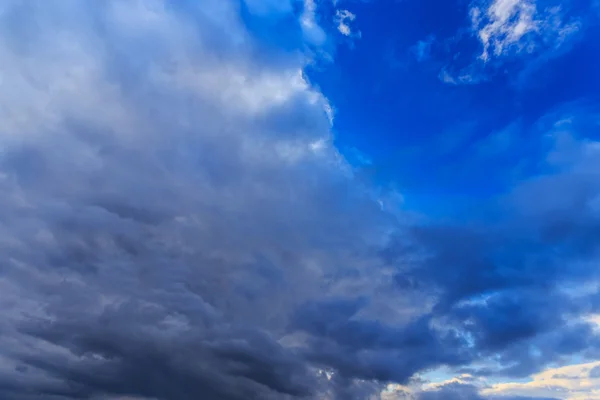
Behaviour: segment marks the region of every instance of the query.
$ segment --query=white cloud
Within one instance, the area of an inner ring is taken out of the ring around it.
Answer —
[[[445,380],[427,383],[421,386],[422,390],[428,391],[429,390],[436,390],[441,388],[447,385],[456,384],[466,385],[467,384],[472,384],[475,380],[480,382],[483,380],[475,378],[469,374],[461,374],[459,375]]]
[[[600,377],[590,377],[590,372],[596,367],[600,366],[600,362],[594,362],[590,363],[569,365],[557,368],[551,368],[532,376],[530,382],[520,383],[498,383],[482,390],[482,394],[487,395],[522,396],[552,398],[571,400],[595,400],[600,399]]]
[[[485,5],[475,5],[470,10],[472,26],[483,46],[483,51],[480,57],[483,61],[487,61],[494,57],[523,52],[530,53],[541,47],[558,48],[579,29],[580,23],[576,20],[565,21],[560,7],[554,7],[540,10],[535,0],[495,0]]]
[[[487,10],[482,10],[477,7],[471,8],[471,15],[473,27],[478,32],[478,36],[484,48],[481,58],[486,61],[491,57],[490,52],[497,56],[507,51],[508,47],[519,44],[520,40],[528,33],[537,30],[537,23],[534,18],[536,11],[535,3],[531,0],[496,0],[492,2]]]
[[[522,398],[531,399],[536,398],[570,400],[600,400],[600,362],[581,363],[547,369],[530,377],[527,381],[512,382],[508,380],[503,382],[498,382],[498,378],[493,378],[494,383],[490,383],[490,378],[476,377],[464,373],[448,379],[429,382],[422,384],[414,383],[407,386],[391,385],[381,396],[383,400],[417,400],[426,399],[463,398],[492,399],[496,400]]]
[[[336,16],[335,20],[337,24],[338,31],[345,36],[351,36],[358,35],[353,33],[349,23],[356,19],[356,15],[347,10],[336,10]]]
[[[317,5],[315,0],[304,0],[304,6],[300,21],[305,36],[310,43],[317,45],[321,45],[325,42],[326,38],[326,34],[318,23],[317,20]]]

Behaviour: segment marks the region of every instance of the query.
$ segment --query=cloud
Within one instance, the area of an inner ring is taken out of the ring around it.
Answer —
[[[518,89],[522,89],[539,80],[532,79],[534,73],[549,61],[567,54],[582,36],[589,23],[590,9],[571,2],[558,3],[545,0],[477,0],[470,3],[468,15],[471,26],[465,30],[461,29],[452,38],[448,38],[443,42],[452,49],[445,66],[440,71],[438,78],[444,83],[454,85],[466,85],[492,81],[496,76],[503,75],[510,77],[511,84]],[[480,49],[478,55],[464,49],[472,49],[474,44]]]
[[[440,367],[467,368],[474,361],[498,360],[497,373],[520,375],[598,344],[592,325],[577,319],[592,308],[563,287],[594,281],[598,214],[593,205],[598,195],[594,164],[596,143],[573,136],[572,142],[555,139],[545,163],[551,171],[521,183],[494,212],[506,215],[505,223],[487,220],[474,224],[403,220],[400,210],[382,211],[380,189],[366,186],[332,143],[330,106],[326,98],[309,84],[302,71],[311,58],[302,51],[316,43],[309,34],[294,51],[276,49],[257,40],[237,1],[207,0],[201,6],[152,0],[88,2],[42,1],[6,2],[0,16],[0,52],[2,83],[0,97],[0,250],[4,261],[0,275],[0,302],[5,316],[0,322],[0,398],[14,400],[41,398],[250,399],[369,399],[392,381],[405,384],[422,371]],[[318,32],[316,3],[307,1],[299,17],[264,3],[246,3],[262,18],[267,9],[291,21],[292,32]]]
[[[377,262],[371,249],[381,243],[391,225],[367,190],[353,181],[350,168],[332,145],[327,100],[307,83],[301,71],[306,61],[293,56],[257,57],[260,47],[240,19],[236,1],[205,1],[201,7],[149,1],[110,1],[94,4],[70,1],[5,2],[2,13],[0,121],[2,207],[0,248],[6,263],[2,270],[0,302],[5,312],[0,363],[0,397],[4,399],[125,397],[167,399],[275,399],[354,395],[377,389],[377,383],[355,381],[353,376],[328,380],[308,358],[310,344],[297,339],[289,318],[302,304],[332,295],[345,296],[370,292],[374,283],[360,276]]]
[[[599,215],[593,205],[600,191],[595,158],[596,142],[573,138],[574,132],[570,134],[571,140],[561,139],[564,127],[548,134],[549,146],[539,164],[543,166],[537,174],[516,184],[512,190],[476,213],[487,217],[480,218],[471,213],[469,223],[462,221],[422,225],[409,232],[403,231],[387,250],[386,257],[398,267],[396,282],[403,291],[434,300],[431,310],[434,325],[457,330],[464,347],[462,354],[491,362],[490,368],[462,370],[477,375],[528,376],[553,362],[562,363],[572,354],[583,354],[598,344],[597,333],[591,324],[581,320],[594,301],[581,289],[598,280],[596,265],[600,249],[597,244],[600,222]]]
[[[482,5],[477,4],[470,8],[472,27],[483,46],[483,51],[480,57],[483,61],[487,61],[494,57],[498,57],[522,52],[529,53],[536,51],[541,47],[555,49],[559,47],[580,29],[580,21],[566,18],[560,6],[549,7],[540,9],[535,0],[495,0]]]
[[[317,5],[315,0],[304,0],[304,5],[300,20],[301,22],[302,29],[306,37],[309,42],[315,45],[323,45],[326,39],[326,34],[317,21]]]
[[[440,383],[434,384],[424,385],[420,388],[389,391],[382,397],[382,400],[557,400],[557,398],[551,397],[538,397],[522,396],[500,395],[492,393],[490,395],[482,394],[487,391],[485,383],[481,382],[471,383],[466,381],[472,380],[467,376],[462,378],[454,378]]]
[[[347,10],[336,10],[335,21],[337,25],[337,28],[340,33],[345,36],[360,36],[360,32],[356,33],[353,33],[349,24],[356,19],[356,15]]]
[[[488,9],[484,12],[477,7],[472,8],[470,11],[474,30],[478,30],[478,36],[484,47],[482,59],[486,60],[490,57],[489,52],[491,47],[493,47],[493,54],[499,55],[506,51],[506,48],[517,43],[527,34],[537,29],[534,20],[534,16],[536,12],[536,7],[534,2],[525,0],[495,0],[490,4]],[[482,18],[487,18],[487,21],[482,23]]]
[[[477,387],[472,385],[455,382],[451,382],[437,387],[433,389],[423,391],[418,394],[417,398],[420,400],[458,400],[462,399],[469,400],[484,400],[484,398],[479,395],[479,391]]]
[[[485,79],[485,76],[481,76],[474,72],[468,69],[460,71],[456,76],[453,73],[449,72],[448,68],[444,67],[440,71],[438,75],[438,79],[444,83],[454,85],[475,84],[479,83]]]
[[[599,366],[597,361],[596,363],[576,364],[555,368],[548,369],[532,376],[530,382],[520,383],[503,383],[495,384],[490,387],[483,390],[486,395],[493,396],[503,395],[504,396],[523,396],[546,397],[553,397],[561,399],[595,399],[600,398],[599,390],[600,386],[600,380],[592,376],[591,371]]]
[[[419,40],[411,49],[415,57],[418,62],[422,62],[428,60],[431,55],[431,47],[435,40],[434,36],[430,36],[423,40]]]

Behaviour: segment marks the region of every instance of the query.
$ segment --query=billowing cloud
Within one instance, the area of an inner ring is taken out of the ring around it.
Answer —
[[[331,143],[327,99],[307,85],[297,56],[264,58],[254,56],[260,49],[240,20],[236,2],[208,1],[186,10],[166,1],[87,2],[67,1],[4,2],[2,13],[0,118],[2,209],[0,246],[3,258],[0,302],[3,307],[0,395],[3,399],[52,398],[91,398],[95,396],[136,396],[165,399],[256,399],[308,397],[337,390],[305,356],[307,345],[290,330],[292,310],[311,299],[366,291],[371,283],[353,279],[354,286],[345,287],[345,275],[356,274],[375,264],[370,247],[380,245],[390,225],[369,193],[353,183],[350,171]],[[351,391],[353,376],[349,376],[347,390]]]

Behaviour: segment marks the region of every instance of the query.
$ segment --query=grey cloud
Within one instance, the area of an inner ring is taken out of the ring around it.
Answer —
[[[325,99],[308,87],[298,72],[303,67],[294,57],[286,63],[270,64],[252,55],[258,47],[237,16],[236,2],[208,1],[200,9],[183,9],[159,1],[111,2],[89,5],[79,2],[7,2],[0,19],[5,30],[0,41],[3,81],[0,131],[2,136],[1,181],[0,250],[3,256],[0,303],[6,312],[2,321],[0,391],[5,399],[55,398],[74,399],[131,396],[161,399],[266,399],[309,398],[326,393],[332,398],[359,398],[380,387],[377,383],[359,382],[352,377],[329,380],[305,356],[308,344],[296,338],[288,320],[296,307],[325,295],[355,295],[343,282],[359,282],[367,267],[378,263],[371,249],[379,246],[391,225],[365,188],[355,185],[343,160],[332,146]],[[364,278],[360,292],[369,293],[373,284]]]
[[[253,331],[240,332],[222,331],[216,336],[218,329],[212,328],[209,335],[202,335],[199,330],[188,329],[181,332],[165,332],[161,325],[165,310],[144,310],[143,305],[125,304],[105,311],[98,319],[66,321],[60,323],[28,322],[20,328],[21,332],[67,349],[75,356],[71,360],[42,353],[19,354],[19,358],[32,368],[40,369],[65,380],[65,391],[73,398],[89,397],[93,393],[133,394],[161,398],[196,398],[200,396],[211,399],[278,398],[309,395],[316,383],[311,380],[304,366],[292,354],[288,354],[268,335]],[[140,315],[135,321],[130,320]]]

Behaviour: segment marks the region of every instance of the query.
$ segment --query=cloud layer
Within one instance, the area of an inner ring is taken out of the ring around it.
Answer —
[[[0,397],[7,400],[124,398],[234,400],[241,399],[371,399],[391,382],[406,384],[418,373],[442,366],[477,375],[525,376],[574,353],[591,358],[599,342],[594,328],[583,316],[596,313],[596,287],[575,296],[572,290],[596,282],[599,226],[598,143],[582,140],[559,124],[549,129],[549,144],[540,172],[488,206],[483,217],[468,221],[433,221],[382,208],[381,191],[354,178],[354,168],[336,151],[331,132],[331,105],[305,78],[303,69],[327,38],[318,21],[316,3],[306,0],[297,11],[294,3],[206,0],[199,4],[145,0],[89,2],[40,0],[27,2],[5,1],[0,12],[0,206],[1,290]],[[289,23],[287,48],[264,40],[251,26],[280,26],[281,20]],[[444,398],[431,391],[422,400]],[[459,387],[479,399],[476,389]]]
[[[2,11],[2,119],[2,240],[3,268],[1,301],[5,310],[0,394],[3,399],[50,398],[88,398],[99,395],[134,395],[152,398],[260,399],[314,396],[331,386],[302,355],[302,338],[295,338],[289,327],[293,309],[311,299],[362,288],[343,288],[344,274],[359,273],[370,262],[369,247],[381,243],[387,224],[368,192],[353,184],[346,164],[331,145],[329,106],[324,98],[309,87],[302,75],[302,56],[270,53],[271,59],[258,56],[264,50],[245,29],[236,3],[218,0],[183,10],[163,1],[111,1],[92,5],[75,1],[6,3]],[[249,17],[263,18],[262,11]]]

